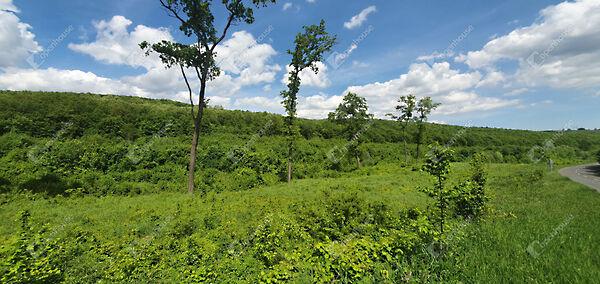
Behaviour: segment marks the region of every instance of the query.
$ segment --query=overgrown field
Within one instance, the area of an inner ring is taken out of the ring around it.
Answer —
[[[362,134],[362,169],[346,157],[347,143],[336,124],[326,120],[299,120],[301,137],[294,158],[294,178],[291,184],[284,183],[287,157],[282,117],[274,114],[230,111],[211,106],[205,114],[197,172],[198,194],[184,194],[191,129],[188,106],[174,102],[85,94],[14,92],[0,91],[0,282],[16,283],[163,282],[255,283],[259,282],[332,283],[464,282],[468,283],[593,282],[600,278],[600,194],[557,175],[556,167],[592,161],[600,148],[599,130],[571,130],[542,132],[463,127],[429,124],[425,142],[438,143],[455,152],[444,191],[450,199],[446,226],[439,226],[438,200],[429,195],[439,181],[424,171],[423,160],[414,158],[415,125],[402,132],[397,122],[377,120]],[[469,219],[458,213],[485,198],[460,189],[475,189],[473,154],[488,162],[483,168],[487,204],[482,214]],[[554,172],[545,168],[548,158],[556,162]]]
[[[48,198],[19,195],[3,200],[0,215],[0,240],[6,269],[32,269],[49,279],[71,282],[120,281],[180,281],[247,282],[284,280],[295,282],[361,281],[372,282],[436,281],[495,282],[591,282],[599,277],[600,221],[600,198],[596,192],[562,178],[525,165],[489,165],[489,193],[492,197],[488,216],[478,222],[454,218],[448,236],[449,248],[440,256],[431,245],[435,231],[426,214],[431,200],[417,189],[434,183],[425,173],[391,165],[381,165],[361,172],[334,179],[309,179],[241,192],[211,193],[204,197],[173,193],[131,196]],[[452,180],[457,180],[466,174],[464,164],[454,164]],[[25,223],[23,212],[29,212]]]

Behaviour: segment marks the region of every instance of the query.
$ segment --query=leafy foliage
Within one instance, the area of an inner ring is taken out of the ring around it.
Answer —
[[[56,283],[63,280],[63,273],[61,263],[64,258],[64,248],[58,244],[60,240],[49,238],[45,228],[36,232],[32,226],[29,219],[31,215],[27,210],[20,213],[20,235],[15,245],[13,250],[8,257],[4,258],[0,265],[0,270],[2,273],[2,282],[7,283]]]
[[[417,146],[416,155],[416,159],[420,159],[420,147],[423,143],[425,135],[426,130],[426,126],[425,122],[426,122],[431,112],[435,109],[440,106],[440,103],[436,103],[429,97],[424,97],[419,100],[416,105],[416,109],[417,115],[415,118],[416,122],[417,120],[418,128],[416,140]]]
[[[456,186],[454,199],[455,203],[455,213],[460,216],[467,218],[475,218],[479,217],[484,213],[488,199],[485,193],[485,189],[487,180],[487,175],[485,169],[484,170],[485,162],[480,154],[475,154],[470,163],[472,173],[470,178]]]
[[[439,231],[440,236],[443,236],[444,232],[444,228],[448,212],[449,203],[454,195],[454,189],[445,187],[445,182],[448,176],[450,168],[450,163],[453,158],[453,151],[447,147],[443,147],[434,144],[430,146],[430,150],[427,155],[423,168],[426,172],[435,177],[436,181],[432,189],[424,189],[422,190],[435,199],[438,217]]]
[[[83,94],[0,91],[0,191],[5,192],[35,192],[51,195],[79,194],[100,196],[109,194],[128,195],[182,190],[185,186],[186,165],[189,161],[189,134],[193,129],[192,122],[180,119],[189,114],[189,105],[162,100]],[[242,187],[267,185],[287,180],[285,168],[287,143],[284,118],[274,114],[224,110],[212,107],[207,109],[201,126],[206,135],[200,142],[196,180],[199,190],[205,193],[213,191],[238,190]],[[535,163],[527,155],[534,145],[545,145],[544,140],[553,139],[556,166],[589,160],[600,146],[600,131],[534,132],[528,131],[461,127],[429,124],[431,139],[443,143],[452,140],[457,161],[468,161],[473,154],[480,153],[489,163]],[[301,136],[296,140],[297,157],[293,179],[336,177],[356,169],[354,161],[345,160],[335,163],[328,157],[330,150],[346,144],[347,138],[343,126],[328,120],[311,120],[297,119]],[[402,161],[404,152],[398,145],[406,136],[409,152],[415,152],[414,135],[418,130],[414,124],[407,125],[405,137],[398,122],[373,119],[360,135],[364,157],[372,165]],[[257,178],[252,182],[236,177],[241,168],[251,169]],[[586,140],[591,150],[577,148]]]
[[[404,148],[405,162],[408,158],[407,139],[405,135],[409,123],[414,121],[414,113],[417,106],[416,96],[412,95],[401,96],[397,103],[401,103],[395,107],[395,110],[401,114],[398,116],[390,114],[391,118],[398,121],[401,125],[402,132],[404,137],[403,141],[404,143]]]
[[[339,105],[335,111],[329,114],[328,118],[333,121],[344,125],[344,132],[348,141],[347,147],[349,148],[348,152],[352,157],[356,157],[359,169],[361,165],[360,160],[360,152],[359,148],[362,141],[362,135],[365,131],[368,123],[373,117],[373,115],[369,114],[366,99],[350,92],[343,98],[343,102]]]

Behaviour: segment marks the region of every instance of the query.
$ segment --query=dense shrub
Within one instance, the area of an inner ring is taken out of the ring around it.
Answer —
[[[476,154],[473,157],[470,163],[471,169],[471,175],[469,179],[455,186],[454,191],[455,213],[459,216],[466,218],[475,218],[481,216],[484,212],[486,203],[488,199],[485,192],[485,188],[487,181],[487,175],[484,168],[485,162],[482,155]]]

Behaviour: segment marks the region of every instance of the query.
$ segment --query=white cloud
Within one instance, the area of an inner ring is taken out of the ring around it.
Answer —
[[[600,59],[600,4],[599,0],[579,0],[572,2],[564,2],[541,10],[539,19],[529,26],[518,28],[507,34],[489,41],[481,50],[473,51],[460,55],[455,58],[458,62],[463,62],[475,69],[493,66],[501,60],[516,60],[519,64],[519,68],[515,75],[516,80],[529,86],[548,85],[557,88],[586,88],[600,86],[600,67],[597,63]]]
[[[154,98],[167,98],[189,103],[189,94],[178,68],[165,69],[157,57],[144,58],[142,50],[136,45],[142,41],[156,42],[165,39],[173,39],[168,30],[164,28],[154,28],[138,25],[129,33],[128,28],[133,23],[123,16],[114,16],[111,20],[94,23],[97,33],[95,42],[69,45],[72,50],[88,54],[100,62],[135,67],[142,67],[147,71],[140,75],[117,78],[109,78],[98,76],[93,73],[79,70],[40,69],[4,68],[0,78],[0,89],[54,91],[88,92],[106,94],[131,95]],[[242,87],[275,82],[277,74],[282,68],[278,65],[269,63],[276,52],[269,44],[258,43],[251,34],[245,31],[240,31],[231,35],[217,50],[217,59],[222,69],[221,75],[214,80],[208,83],[207,96],[213,105],[231,106],[232,99]],[[198,86],[197,80],[191,80],[193,90],[197,90]],[[188,70],[189,78],[195,78],[195,72]]]
[[[317,73],[313,72],[311,68],[307,68],[301,71],[300,74],[301,85],[306,86],[311,86],[320,88],[324,88],[328,87],[331,83],[328,77],[327,71],[328,69],[327,65],[321,62],[316,62],[316,66],[318,67],[319,72]],[[286,73],[283,78],[281,82],[285,85],[287,85],[289,81],[289,72],[293,70],[293,69],[289,64],[286,68]]]
[[[443,104],[436,110],[436,113],[444,115],[451,115],[479,111],[484,111],[496,109],[511,106],[515,106],[519,105],[519,100],[508,100],[492,97],[482,97],[472,92],[466,92],[454,91],[447,95],[437,98],[437,100]]]
[[[277,53],[271,45],[263,43],[258,43],[252,35],[245,31],[240,31],[234,33],[230,39],[226,41],[216,49],[217,55],[216,59],[222,71],[237,76],[237,80],[240,85],[249,85],[268,82],[273,82],[276,78],[278,72],[282,70],[278,64],[268,64],[271,58],[277,54]]]
[[[35,36],[31,31],[31,26],[22,22],[17,15],[19,12],[18,8],[13,4],[11,0],[0,0],[0,67],[13,67],[23,65],[28,57],[35,53],[42,51],[42,47],[35,40]]]
[[[328,113],[334,111],[343,100],[343,96],[329,96],[323,93],[318,94],[320,95],[316,95],[305,97],[300,97],[298,107],[298,116],[305,118],[326,118],[328,115]]]
[[[138,45],[142,40],[152,43],[164,40],[173,40],[173,37],[166,28],[154,28],[138,25],[129,33],[128,28],[132,25],[132,21],[122,16],[117,15],[108,21],[99,21],[94,24],[97,34],[95,42],[79,44],[70,44],[69,47],[73,50],[84,53],[103,63],[125,65],[144,68],[148,71],[141,75],[120,78],[123,83],[163,96],[174,93],[175,99],[187,102],[189,96],[179,70],[175,68],[166,70],[156,54],[146,57]],[[253,35],[245,31],[239,31],[234,33],[216,49],[216,60],[222,71],[220,76],[208,83],[207,94],[218,97],[228,97],[233,96],[244,86],[273,82],[281,68],[278,64],[269,64],[270,59],[277,54],[271,45],[257,42]],[[187,70],[193,88],[197,89],[194,70]]]
[[[527,88],[520,88],[509,91],[503,95],[507,96],[517,96],[525,93],[529,91],[529,89]]]
[[[298,105],[297,116],[304,118],[321,119],[327,117],[328,113],[334,111],[343,100],[343,96],[331,96],[324,93],[319,93],[318,95],[306,96],[298,96]],[[234,105],[238,108],[245,109],[249,109],[259,111],[266,111],[283,114],[284,113],[284,109],[281,103],[282,99],[280,96],[272,97],[256,96],[237,99]]]
[[[96,60],[109,64],[119,64],[137,67],[143,67],[147,69],[158,67],[162,67],[161,63],[157,55],[154,55],[148,59],[138,45],[143,41],[147,41],[151,43],[158,42],[162,40],[174,40],[170,33],[166,28],[152,28],[142,25],[136,26],[132,32],[128,32],[128,28],[132,23],[132,21],[122,16],[117,15],[108,21],[104,20],[94,23],[97,34],[95,42],[76,44],[69,44],[69,48],[75,51],[83,53],[91,56]]]
[[[282,8],[283,11],[286,11],[292,8],[293,6],[294,5],[290,2],[288,2],[284,4]]]
[[[507,80],[504,73],[500,71],[494,70],[489,70],[485,76],[477,85],[477,87],[491,87],[496,86],[501,83]]]
[[[370,14],[376,12],[377,10],[376,6],[369,6],[361,11],[360,13],[354,16],[348,21],[344,23],[344,27],[348,29],[353,29],[362,26],[362,25],[367,19]]]
[[[282,113],[284,109],[281,103],[282,99],[281,97],[269,97],[258,96],[252,97],[240,98],[236,100],[235,105],[240,108],[250,109],[273,112],[278,113]]]
[[[0,11],[5,10],[3,11],[8,11],[18,13],[20,12],[18,8],[12,3],[12,0],[0,0]]]
[[[483,97],[472,91],[482,80],[482,75],[477,71],[464,73],[451,69],[448,62],[440,62],[429,66],[423,63],[412,64],[407,73],[402,74],[399,78],[384,82],[378,82],[360,86],[351,86],[343,93],[353,92],[366,98],[372,113],[379,117],[384,117],[386,113],[391,112],[396,104],[399,96],[411,93],[419,97],[431,96],[436,101],[444,103],[435,113],[448,115],[499,108],[515,105],[519,102],[515,100],[505,100],[497,98]]]
[[[43,69],[33,69],[7,68],[0,76],[0,85],[1,89],[18,90],[51,91],[80,92],[86,92],[104,94],[133,95],[144,97],[150,97],[150,93],[138,88],[124,83],[120,81],[98,76],[91,72],[86,72],[78,70],[61,70],[53,68]]]

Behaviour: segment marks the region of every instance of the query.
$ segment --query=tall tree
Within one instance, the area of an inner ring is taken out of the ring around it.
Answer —
[[[357,94],[349,92],[343,99],[342,103],[339,105],[335,111],[329,114],[328,118],[344,125],[345,127],[345,135],[348,141],[348,153],[356,158],[358,168],[361,168],[360,151],[361,135],[368,121],[372,119],[372,115],[368,113],[368,107],[366,99],[357,95]]]
[[[216,54],[215,50],[227,35],[232,25],[242,22],[249,24],[254,23],[253,7],[265,6],[270,3],[275,3],[276,0],[251,0],[252,5],[242,0],[220,0],[228,13],[222,29],[219,33],[214,24],[215,18],[211,9],[212,0],[159,0],[162,7],[167,11],[168,15],[176,19],[180,24],[179,28],[184,35],[192,39],[192,43],[188,44],[163,40],[158,43],[151,44],[145,41],[140,43],[140,47],[146,51],[146,56],[155,51],[167,68],[175,67],[179,69],[187,87],[191,106],[191,115],[194,127],[192,139],[188,169],[188,191],[193,194],[194,188],[194,182],[197,154],[197,147],[200,136],[200,128],[204,111],[208,100],[205,98],[207,83],[220,75],[220,70],[215,61]],[[196,76],[199,84],[197,108],[194,104],[194,93],[191,86],[189,72]]]
[[[411,94],[406,96],[401,96],[398,101],[399,105],[394,108],[401,114],[399,116],[391,115],[392,119],[397,120],[401,125],[402,132],[404,143],[404,150],[405,162],[408,158],[407,141],[406,134],[406,130],[410,122],[414,120],[414,113],[416,106],[416,97]]]
[[[319,25],[304,26],[304,32],[296,34],[295,42],[295,49],[286,51],[292,56],[292,60],[290,64],[291,69],[289,75],[288,89],[281,92],[281,96],[285,99],[282,102],[286,110],[287,115],[285,119],[286,131],[286,135],[288,138],[288,175],[287,179],[290,183],[292,178],[293,157],[295,145],[295,140],[298,135],[298,130],[295,125],[297,109],[297,97],[301,83],[300,74],[304,69],[309,68],[316,73],[320,72],[316,63],[321,61],[324,53],[330,51],[336,41],[336,37],[328,34],[325,27],[325,23],[322,19]]]
[[[440,103],[436,103],[432,101],[431,97],[424,97],[419,100],[417,104],[416,109],[417,115],[416,120],[418,124],[417,139],[416,159],[418,160],[420,157],[420,148],[423,142],[423,139],[425,135],[426,127],[426,123],[430,113],[440,105]]]

